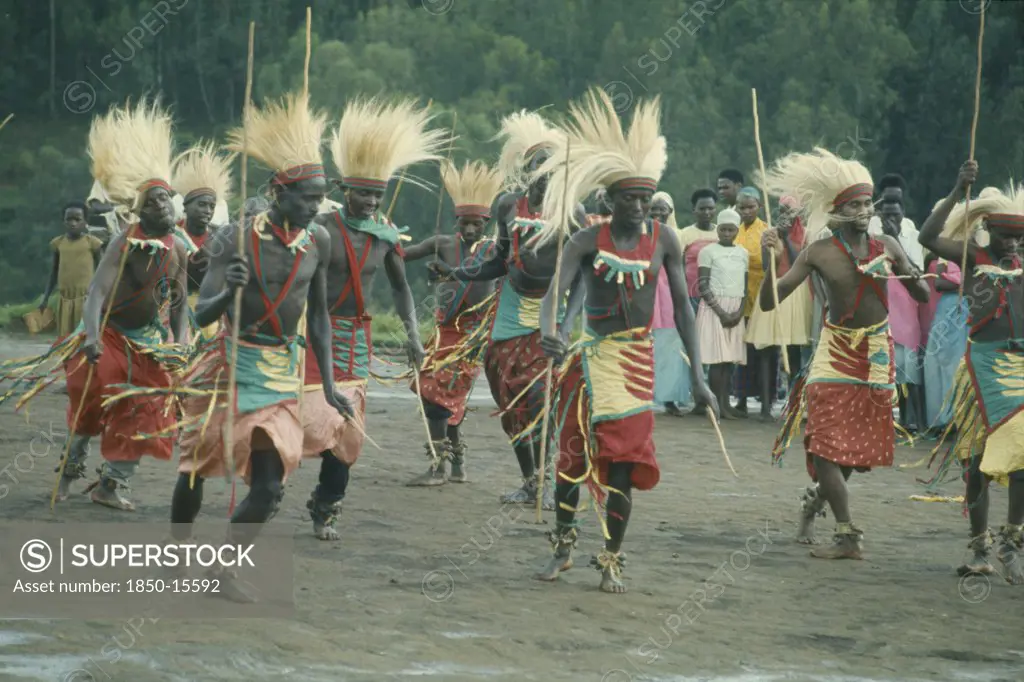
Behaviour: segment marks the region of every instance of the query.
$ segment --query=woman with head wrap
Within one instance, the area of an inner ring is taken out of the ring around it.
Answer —
[[[682,341],[675,326],[673,305],[665,270],[661,269],[658,279],[652,328],[654,340],[655,375],[654,402],[665,405],[666,412],[674,416],[684,416],[679,406],[690,402],[690,391],[689,368],[684,359]],[[677,231],[673,200],[667,192],[659,191],[653,195],[649,211],[650,217]]]

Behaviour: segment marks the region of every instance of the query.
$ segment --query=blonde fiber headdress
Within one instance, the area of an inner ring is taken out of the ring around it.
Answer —
[[[569,236],[571,213],[579,200],[603,186],[610,194],[621,190],[640,189],[654,192],[665,168],[667,160],[666,141],[660,130],[660,97],[640,102],[636,105],[628,133],[624,133],[610,96],[601,88],[588,91],[582,103],[570,103],[569,113],[573,120],[566,123],[567,140],[554,148],[551,157],[530,177],[537,177],[550,173],[541,218],[545,225],[535,239],[537,248],[560,234]],[[569,158],[566,166],[566,144]]]
[[[456,217],[467,216],[478,216],[489,220],[492,202],[501,190],[503,177],[500,172],[479,161],[467,162],[460,169],[448,160],[441,164],[441,176],[447,192],[455,205],[455,213]]]
[[[564,143],[565,134],[536,112],[524,109],[502,118],[500,130],[491,141],[503,140],[501,153],[496,166],[503,177],[506,188],[513,190],[524,190],[529,183],[526,167],[540,150],[549,150]]]
[[[133,109],[129,101],[122,107],[112,107],[106,115],[94,119],[89,133],[87,147],[92,163],[92,176],[114,202],[138,212],[147,191],[160,186],[173,195],[170,184],[172,165],[172,119],[154,100],[151,104],[143,97]]]
[[[965,221],[972,233],[980,229],[984,225],[988,230],[997,229],[1015,230],[1024,232],[1024,185],[1016,185],[1012,183],[1004,190],[992,187],[985,188],[976,199],[972,199],[968,213],[965,201],[959,202],[951,211],[944,227],[943,236],[953,239],[965,239]]]
[[[310,110],[308,97],[293,93],[277,101],[267,102],[263,108],[251,107],[243,123],[246,130],[238,126],[228,133],[228,149],[235,152],[245,152],[273,172],[271,183],[285,185],[317,177],[325,177],[321,151],[322,142],[327,123],[327,115]],[[247,151],[243,146],[246,142],[247,133]]]
[[[174,159],[172,185],[177,193],[182,195],[183,204],[198,196],[205,194],[213,195],[217,202],[228,202],[231,197],[232,176],[231,166],[236,154],[222,155],[218,154],[215,144],[200,142]]]
[[[817,147],[810,153],[791,153],[775,161],[767,171],[767,177],[763,179],[769,195],[774,196],[788,195],[794,197],[801,206],[800,211],[806,218],[808,236],[812,238],[821,232],[833,218],[832,211],[854,198],[873,195],[873,181],[870,173],[864,165],[854,160],[846,160],[821,147]],[[759,170],[755,175],[761,180]]]
[[[439,153],[450,140],[448,132],[443,129],[428,130],[427,126],[433,117],[427,109],[418,107],[415,99],[404,99],[390,105],[378,98],[349,100],[330,144],[333,159],[342,176],[342,183],[347,187],[385,190],[390,179],[400,170],[417,163],[441,159]],[[407,174],[406,180],[424,188],[430,189],[428,184]]]

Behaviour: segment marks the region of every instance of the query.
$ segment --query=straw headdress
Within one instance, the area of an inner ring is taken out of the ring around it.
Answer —
[[[791,153],[776,161],[768,171],[764,181],[768,194],[774,196],[789,195],[796,198],[801,207],[800,212],[806,219],[808,235],[813,238],[834,219],[833,211],[852,199],[873,194],[873,183],[871,175],[867,168],[857,161],[843,159],[823,148],[817,147],[810,153]]]
[[[965,201],[959,202],[952,210],[946,222],[943,236],[954,239],[963,239],[965,235],[965,221],[972,233],[982,227],[982,220],[986,229],[1006,229],[1024,232],[1024,185],[1016,185],[1012,184],[1004,190],[992,187],[985,188],[976,199],[972,199],[968,213]]]
[[[504,179],[505,187],[512,190],[523,190],[529,184],[527,167],[537,153],[542,150],[549,151],[564,142],[564,133],[553,126],[538,113],[524,109],[503,118],[499,132],[492,140],[504,139],[497,167]]]
[[[172,185],[177,193],[182,195],[183,203],[187,203],[195,197],[206,194],[213,195],[217,202],[229,202],[232,182],[231,165],[235,154],[225,155],[218,154],[214,143],[200,143],[178,156],[174,161]]]
[[[308,97],[292,93],[277,101],[268,102],[262,109],[251,107],[244,121],[245,131],[241,127],[230,130],[228,149],[235,152],[246,152],[273,172],[271,182],[280,185],[286,185],[317,177],[325,177],[322,160],[321,147],[327,121],[326,115],[310,109]]]
[[[601,187],[606,188],[609,194],[622,190],[641,189],[654,192],[664,170],[667,159],[666,142],[660,131],[660,98],[638,102],[627,134],[624,130],[609,95],[603,89],[591,89],[581,103],[570,103],[569,113],[572,118],[566,125],[567,140],[555,147],[549,159],[535,171],[533,177],[550,174],[541,216],[546,225],[536,238],[535,244],[539,247],[559,234],[569,235],[571,213],[579,200]],[[566,166],[566,144],[569,158]]]
[[[352,100],[348,103],[330,144],[333,159],[342,176],[342,183],[347,187],[385,190],[389,181],[399,170],[418,163],[440,159],[439,151],[451,140],[444,129],[427,130],[427,125],[433,117],[425,108],[420,108],[414,99],[406,99],[390,104],[376,98]],[[426,183],[406,174],[406,181],[428,188]]]
[[[449,161],[444,161],[441,167],[441,176],[447,192],[455,205],[455,213],[456,217],[467,216],[481,217],[485,219],[490,219],[490,210],[492,202],[501,190],[503,177],[500,172],[479,161],[467,162],[459,169]]]
[[[156,101],[150,103],[143,97],[133,109],[129,101],[122,107],[114,107],[105,115],[93,120],[88,139],[88,153],[92,161],[92,175],[114,202],[137,212],[147,192],[154,187],[161,187],[173,194],[170,184],[172,160],[172,120]]]

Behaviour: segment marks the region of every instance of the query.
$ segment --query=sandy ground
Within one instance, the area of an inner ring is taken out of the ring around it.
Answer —
[[[999,579],[960,585],[952,568],[966,556],[967,525],[958,504],[910,502],[920,471],[887,470],[855,476],[850,487],[855,521],[867,532],[864,562],[820,562],[793,541],[799,494],[806,482],[800,447],[791,449],[784,468],[772,468],[768,454],[776,427],[752,422],[727,423],[726,440],[740,478],[733,478],[721,459],[713,430],[704,418],[657,416],[656,439],[663,480],[655,490],[637,495],[626,543],[629,594],[614,597],[597,592],[598,573],[586,565],[601,544],[594,512],[586,513],[576,567],[554,585],[530,579],[549,554],[545,525],[535,525],[533,509],[500,506],[498,494],[518,486],[517,468],[481,385],[465,427],[471,483],[413,490],[402,484],[424,468],[422,424],[407,394],[372,386],[368,428],[383,450],[368,449],[352,473],[338,544],[315,540],[304,505],[318,473],[313,461],[290,480],[282,510],[271,523],[295,529],[295,617],[291,620],[161,620],[130,629],[124,619],[60,620],[8,620],[0,626],[0,680],[128,680],[136,682],[207,680],[432,680],[763,681],[1024,680],[1024,593]],[[133,492],[140,511],[132,515],[101,508],[80,495],[48,511],[56,452],[22,473],[0,503],[0,521],[159,521],[167,519],[175,468],[150,461],[142,468]],[[50,392],[35,401],[29,423],[7,406],[0,415],[1,464],[10,463],[51,420],[62,428],[66,397]],[[229,498],[223,483],[209,482],[201,518],[224,518]],[[992,525],[1005,518],[1006,492],[993,494]],[[899,449],[897,463],[919,460],[926,450]],[[833,528],[830,518],[818,522],[822,536]],[[949,485],[945,494],[961,494],[958,485]],[[96,443],[89,465],[100,462]]]

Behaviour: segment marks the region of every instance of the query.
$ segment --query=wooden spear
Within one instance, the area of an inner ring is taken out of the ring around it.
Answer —
[[[536,498],[536,524],[543,523],[542,515],[544,483],[548,444],[548,432],[553,386],[553,374],[554,358],[548,358],[545,373],[545,398],[541,428],[541,434],[539,466],[536,474],[538,478]],[[557,331],[557,323],[558,311],[563,293],[560,282],[562,249],[564,241],[562,231],[559,231],[556,255],[556,261],[551,290],[554,294],[551,304],[550,321]],[[567,140],[565,168],[565,180],[563,188],[563,206],[566,213],[565,220],[567,229],[573,217],[573,211],[568,202],[568,177],[570,161],[571,140]]]
[[[241,322],[243,289],[240,287],[235,290],[232,324],[228,390],[226,395],[228,403],[228,412],[223,431],[223,442],[225,466],[225,475],[227,482],[233,485],[234,479],[233,429],[235,414],[238,347]],[[243,114],[243,135],[240,189],[240,217],[236,231],[237,251],[239,258],[245,259],[245,210],[247,175],[248,124],[250,115],[253,74],[254,35],[255,25],[254,21],[249,26],[247,73]]]
[[[765,204],[766,221],[768,229],[772,230],[770,208],[766,180],[765,166],[759,132],[759,121],[756,88],[752,88],[752,99],[755,139],[762,184],[762,192]],[[781,341],[782,335],[780,331],[781,319],[779,312],[778,284],[777,279],[775,256],[775,249],[771,249],[770,275],[774,304],[774,329],[776,338]],[[781,344],[781,352],[784,371],[788,376],[791,372],[785,345]],[[754,305],[759,305],[756,301]]]
[[[982,64],[982,52],[985,22],[985,8],[988,3],[987,0],[981,3],[981,9],[979,21],[979,31],[977,45],[977,62],[975,86],[975,94],[973,118],[970,134],[970,144],[969,157],[970,161],[975,161],[975,151],[976,133],[980,109],[980,95]],[[964,220],[965,225],[961,267],[961,273],[967,273],[967,266],[968,246],[971,239],[969,217],[971,194],[971,188],[969,185],[966,189]],[[959,289],[958,304],[962,303],[964,292],[964,284],[967,278],[966,274],[962,274]]]

